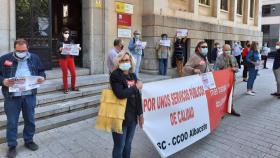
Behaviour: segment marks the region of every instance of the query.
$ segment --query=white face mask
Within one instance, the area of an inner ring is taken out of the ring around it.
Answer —
[[[67,39],[69,38],[69,34],[63,34],[63,37]]]
[[[27,52],[15,52],[17,57],[21,58],[22,59],[26,57],[27,56]]]
[[[276,50],[280,49],[280,46],[278,45],[276,45],[275,49],[276,47]]]
[[[135,35],[136,40],[137,39],[140,39],[140,35]]]

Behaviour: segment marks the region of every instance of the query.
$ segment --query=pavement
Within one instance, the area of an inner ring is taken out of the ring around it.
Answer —
[[[241,72],[239,73],[234,96],[235,109],[241,113],[242,117],[227,116],[221,121],[219,127],[212,133],[206,137],[181,151],[169,157],[172,158],[280,158],[280,99],[270,95],[276,88],[273,74],[271,69],[272,65],[270,60],[268,64],[270,69],[261,69],[255,83],[256,96],[249,96],[245,94],[246,90],[246,83],[241,81],[240,76]],[[105,133],[98,131],[94,128],[95,118],[91,118],[86,120],[37,134],[34,139],[40,145],[40,149],[34,152],[30,151],[23,147],[23,140],[19,138],[18,153],[17,158],[110,158],[113,144],[111,134]],[[133,142],[132,151],[132,158],[161,158],[147,137],[141,129],[137,128]],[[7,148],[5,144],[0,144],[0,158],[5,157]]]

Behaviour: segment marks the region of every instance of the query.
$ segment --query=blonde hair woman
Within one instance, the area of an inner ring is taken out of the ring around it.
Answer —
[[[139,124],[142,129],[144,123],[141,95],[139,91],[143,86],[142,82],[138,80],[134,72],[135,63],[134,59],[130,53],[126,52],[120,52],[117,57],[115,61],[115,65],[116,69],[111,73],[110,78],[110,82],[112,89],[113,93],[115,94],[117,98],[122,99],[127,99],[127,103],[125,113],[125,118],[123,122],[123,133],[121,134],[112,131],[112,133],[114,144],[112,155],[113,158],[129,158],[131,153],[131,145],[135,131],[137,123]]]

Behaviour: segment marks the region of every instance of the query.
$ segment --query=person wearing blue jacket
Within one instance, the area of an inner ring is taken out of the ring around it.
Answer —
[[[140,69],[141,60],[144,52],[142,47],[140,47],[142,46],[137,44],[140,42],[141,42],[140,37],[140,32],[136,30],[134,33],[134,37],[130,40],[128,47],[128,48],[130,52],[133,56],[136,62],[135,69],[135,73],[137,77],[138,77]]]
[[[256,42],[252,42],[250,50],[246,58],[248,65],[249,76],[247,84],[247,90],[246,94],[253,96],[255,95],[255,91],[253,91],[253,88],[254,82],[258,73],[258,71],[260,64],[260,54],[258,50],[258,43]]]
[[[7,127],[6,131],[7,143],[9,148],[7,154],[7,158],[12,158],[16,157],[17,136],[18,132],[18,122],[21,110],[24,121],[23,138],[25,147],[30,150],[34,151],[38,149],[38,145],[33,141],[33,137],[35,133],[35,113],[36,99],[37,89],[28,90],[17,92],[10,92],[9,87],[11,87],[17,82],[15,82],[17,78],[21,78],[33,76],[39,76],[37,79],[37,83],[40,84],[44,82],[46,76],[44,70],[43,66],[38,56],[29,52],[28,49],[28,44],[26,40],[22,39],[19,39],[14,42],[14,47],[15,51],[6,54],[0,57],[0,86],[2,86],[2,93],[4,97],[4,105],[5,113],[7,117]],[[22,81],[25,82],[25,80]]]

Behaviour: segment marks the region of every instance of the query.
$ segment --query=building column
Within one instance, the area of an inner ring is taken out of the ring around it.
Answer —
[[[214,1],[216,0],[214,0],[213,3],[213,17],[217,17],[215,18],[220,19],[220,9],[221,1],[219,0]]]
[[[259,0],[255,0],[255,2],[254,7],[255,5],[254,9],[255,7],[254,14],[254,24],[255,26],[259,26],[262,24],[259,25],[260,21],[259,19],[262,17],[261,12],[261,8],[259,8],[263,5],[260,5],[261,1]],[[260,28],[259,29],[260,31]]]
[[[237,6],[237,0],[232,0],[227,2],[230,2],[230,6],[229,10],[230,14],[230,20],[234,22],[236,21]]]
[[[244,24],[248,24],[249,22],[250,7],[250,1],[248,0],[244,0],[244,7],[243,22]]]
[[[190,0],[190,9],[189,7],[190,11],[190,12],[195,13],[193,14],[198,15],[198,10],[199,0]]]
[[[13,50],[14,48],[14,42],[16,39],[16,5],[14,0],[9,0],[9,26],[10,24],[9,29],[9,51]]]
[[[82,17],[83,29],[82,33],[83,41],[83,67],[89,68],[90,70],[90,74],[99,74],[104,73],[104,61],[105,57],[104,52],[104,21],[103,23],[104,17],[103,18],[104,10],[103,12],[104,6],[104,2],[103,0],[102,7],[103,8],[96,8],[95,1],[91,0],[83,0],[82,3]]]

